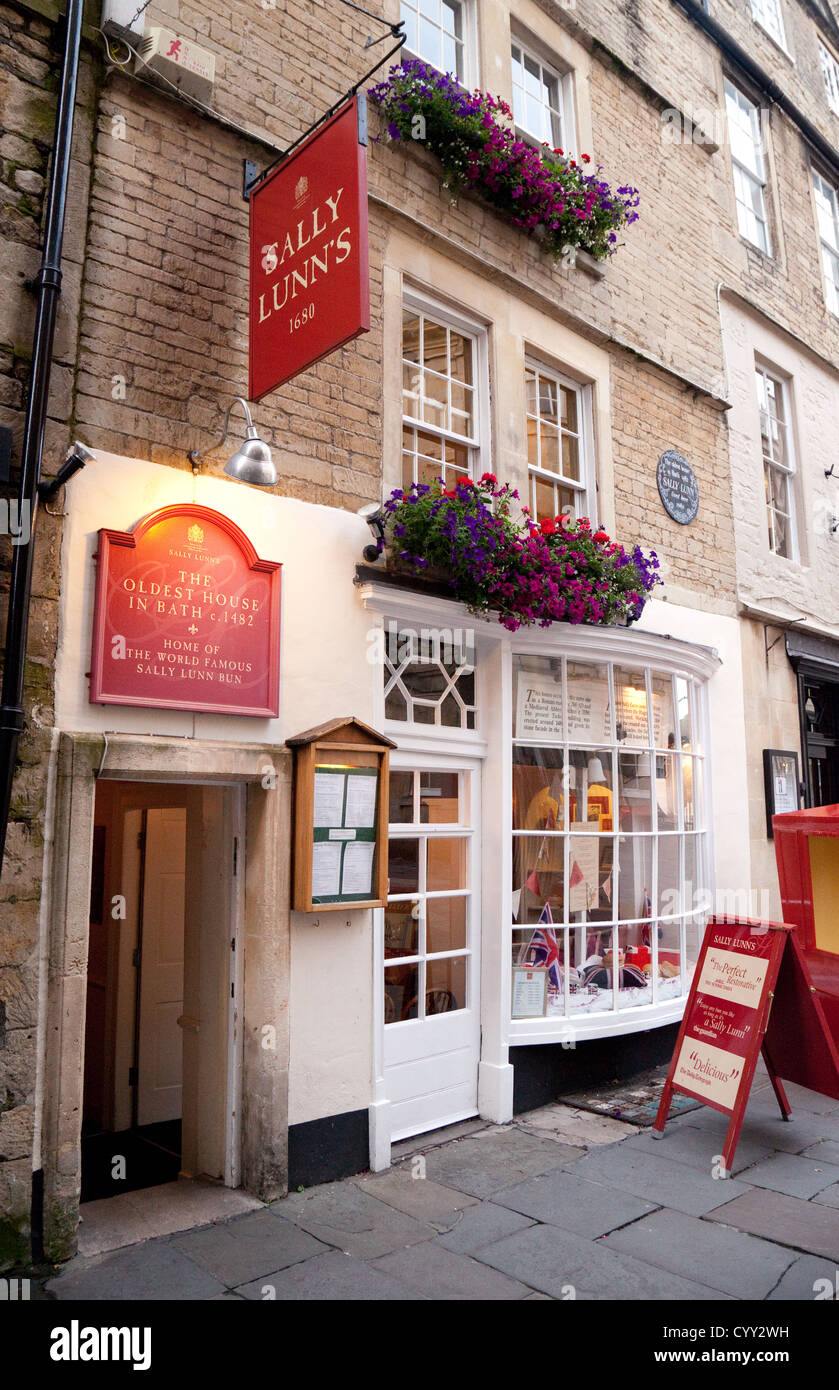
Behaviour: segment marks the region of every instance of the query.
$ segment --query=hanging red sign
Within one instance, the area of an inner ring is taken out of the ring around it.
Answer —
[[[250,398],[255,401],[369,328],[369,292],[365,97],[357,95],[295,151],[255,189],[250,198]]]
[[[101,529],[99,537],[90,684],[91,702],[267,717],[277,717],[279,707],[280,563],[260,559],[247,536],[228,517],[199,504],[187,503],[165,507],[147,516],[130,532]]]
[[[723,1151],[723,1169],[730,1172],[758,1059],[762,1053],[782,1115],[788,1119],[791,1112],[780,1077],[839,1099],[839,1058],[823,1012],[810,982],[805,959],[791,925],[758,923],[745,919],[712,919],[708,924],[654,1127],[654,1134],[663,1132],[673,1092],[681,1092],[731,1117]]]

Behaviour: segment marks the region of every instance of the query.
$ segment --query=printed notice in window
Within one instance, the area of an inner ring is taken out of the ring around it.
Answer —
[[[373,828],[375,824],[378,775],[364,775],[360,773],[350,773],[347,778],[347,792],[344,825],[349,827],[364,828]]]
[[[324,841],[315,841],[313,848],[312,877],[312,899],[338,897],[340,890],[341,860],[342,842]]]
[[[319,828],[341,827],[343,823],[343,807],[345,776],[342,772],[316,772],[314,778],[314,827]]]

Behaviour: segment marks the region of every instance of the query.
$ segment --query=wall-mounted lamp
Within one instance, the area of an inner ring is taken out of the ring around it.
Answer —
[[[832,464],[830,469],[825,469],[824,472],[825,478],[829,478],[834,476],[836,464]]]
[[[808,696],[804,706],[804,711],[807,718],[810,722],[815,722],[817,712],[815,704],[811,696]]]
[[[77,440],[68,449],[64,462],[54,478],[38,483],[38,497],[43,503],[53,500],[62,486],[66,484],[72,476],[83,468],[87,462],[94,459],[94,454]]]
[[[375,544],[368,544],[363,551],[363,559],[368,563],[372,564],[378,559],[384,544],[385,531],[382,504],[376,502],[362,506],[356,513],[365,521],[375,539]]]
[[[188,456],[195,472],[201,459],[224,443],[228,436],[230,414],[235,404],[240,403],[244,410],[247,422],[247,432],[245,441],[226,463],[224,472],[233,479],[261,487],[272,487],[276,485],[278,477],[269,446],[259,438],[246,400],[238,396],[227,409],[223,435],[215,444],[199,452],[189,451]]]

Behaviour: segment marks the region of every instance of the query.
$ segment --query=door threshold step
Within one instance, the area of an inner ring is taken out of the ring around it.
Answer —
[[[416,1153],[472,1134],[489,1126],[491,1122],[475,1116],[475,1118],[457,1122],[440,1128],[421,1133],[393,1144],[391,1151],[391,1163],[396,1163]]]

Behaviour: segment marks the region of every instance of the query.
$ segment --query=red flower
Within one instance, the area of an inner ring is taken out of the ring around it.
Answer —
[[[572,159],[571,161],[570,159],[570,167],[572,168],[577,168],[576,161]]]
[[[485,472],[480,478],[480,482],[490,484],[494,486],[497,485],[497,479],[495,475],[489,472]]]
[[[542,534],[546,536],[555,534],[556,529],[556,521],[552,518],[545,518],[540,522]]]
[[[591,157],[587,154],[583,153],[581,158],[583,162],[587,163],[591,162]]]
[[[608,542],[610,538],[604,530],[599,530],[593,535],[592,539],[596,542]]]
[[[556,154],[562,155],[564,154],[564,150],[558,147],[555,151]]]
[[[559,527],[562,527],[568,524],[570,520],[570,516],[567,514],[561,514],[556,517],[556,522]]]
[[[459,477],[456,487],[474,487],[474,483],[472,479],[468,477]]]

